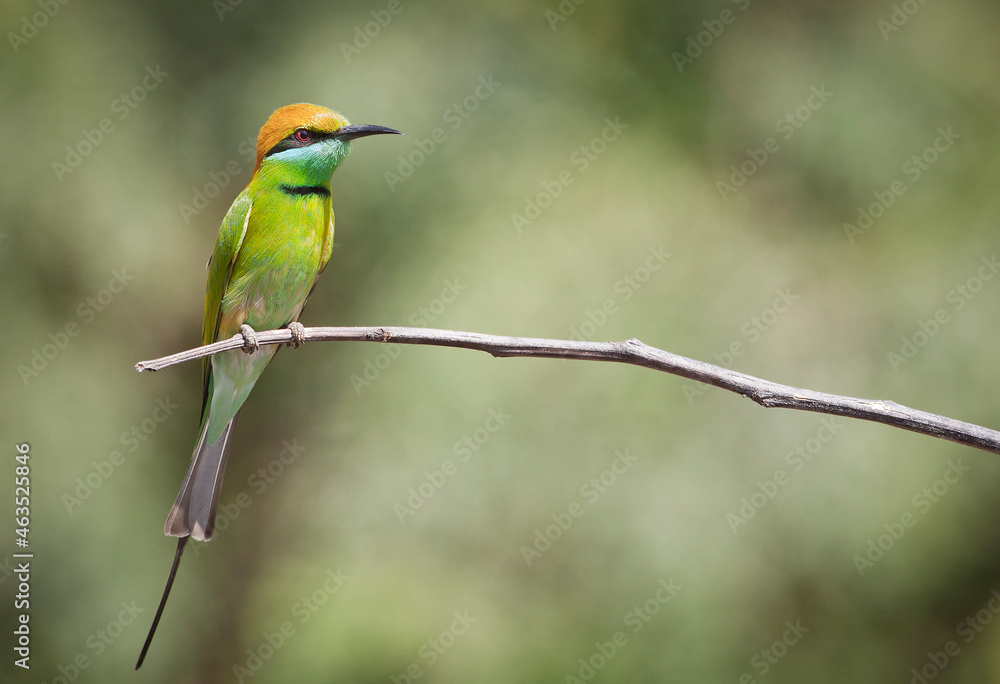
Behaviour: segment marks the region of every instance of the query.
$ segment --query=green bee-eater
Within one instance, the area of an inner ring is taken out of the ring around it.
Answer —
[[[222,222],[216,247],[210,260],[202,341],[207,344],[242,333],[248,341],[243,350],[225,352],[206,358],[203,368],[204,386],[200,435],[185,479],[165,525],[165,534],[180,537],[167,585],[136,668],[142,663],[163,610],[187,538],[209,541],[214,531],[219,494],[237,416],[253,386],[278,349],[275,345],[257,347],[253,331],[290,327],[297,342],[302,340],[302,325],[297,321],[318,277],[331,257],[334,229],[330,187],[332,174],[350,153],[352,139],[377,134],[399,134],[395,129],[372,125],[351,125],[338,113],[312,104],[294,104],[276,110],[259,131],[255,169],[247,187],[239,194]]]

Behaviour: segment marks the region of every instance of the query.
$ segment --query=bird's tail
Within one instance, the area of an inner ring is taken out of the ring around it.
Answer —
[[[181,537],[190,536],[197,540],[208,541],[214,533],[219,496],[229,450],[238,416],[238,413],[226,426],[218,440],[213,444],[207,444],[207,434],[210,421],[206,418],[186,476],[176,500],[167,518],[164,529],[165,535]]]

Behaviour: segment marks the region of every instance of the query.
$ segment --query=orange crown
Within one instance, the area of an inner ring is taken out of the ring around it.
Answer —
[[[273,147],[300,128],[306,128],[315,132],[332,133],[349,123],[342,115],[323,107],[305,103],[299,103],[282,107],[273,112],[261,129],[258,138],[255,172],[260,168],[263,158]]]

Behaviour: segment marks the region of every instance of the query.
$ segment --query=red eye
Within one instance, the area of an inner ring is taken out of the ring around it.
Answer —
[[[300,142],[304,143],[309,142],[311,138],[311,134],[308,130],[304,129],[298,129],[294,134],[296,139]]]

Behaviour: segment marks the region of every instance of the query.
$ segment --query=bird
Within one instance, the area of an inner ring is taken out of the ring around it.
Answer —
[[[185,479],[165,523],[164,533],[179,539],[162,598],[135,668],[140,669],[161,617],[185,546],[190,538],[207,542],[213,535],[221,485],[238,415],[252,388],[279,348],[275,345],[259,346],[254,331],[288,327],[294,348],[306,339],[299,317],[332,253],[334,229],[331,189],[332,174],[347,157],[356,138],[382,134],[401,134],[399,130],[372,124],[352,125],[341,114],[321,106],[300,102],[275,109],[260,130],[257,141],[255,166],[249,183],[236,198],[222,222],[216,246],[209,260],[202,342],[206,344],[243,334],[244,347],[206,357],[203,363],[203,394],[199,435]]]

